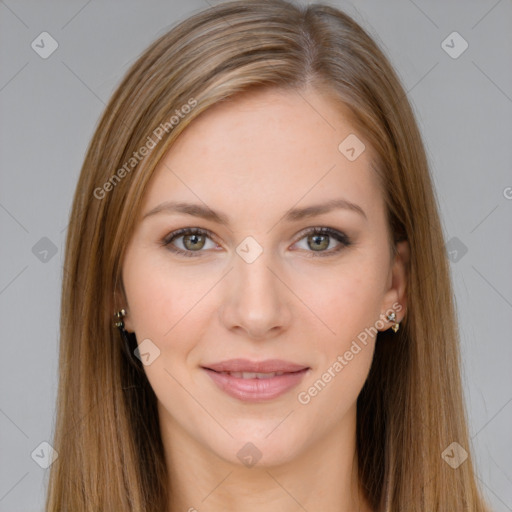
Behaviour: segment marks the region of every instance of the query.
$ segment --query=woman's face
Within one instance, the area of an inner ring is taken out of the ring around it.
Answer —
[[[314,90],[301,93],[268,89],[245,94],[213,107],[194,120],[161,161],[149,185],[138,224],[123,261],[123,280],[127,298],[125,326],[136,334],[148,378],[157,397],[162,431],[167,436],[202,452],[237,463],[277,464],[292,460],[330,436],[354,435],[356,400],[367,377],[374,353],[375,329],[386,330],[393,324],[383,316],[394,310],[399,321],[405,313],[404,262],[391,260],[383,197],[370,163],[371,155],[363,134],[357,133],[339,107]]]

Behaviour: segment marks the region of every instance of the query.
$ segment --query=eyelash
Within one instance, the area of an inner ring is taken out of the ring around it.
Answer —
[[[328,235],[337,240],[340,244],[336,249],[332,249],[328,251],[305,251],[311,253],[306,257],[325,257],[334,255],[338,253],[343,249],[353,244],[348,236],[341,232],[328,227],[315,227],[310,228],[303,232],[301,237],[297,239],[295,243],[310,235]],[[171,252],[188,257],[198,257],[202,251],[185,251],[172,245],[173,240],[185,235],[201,235],[206,236],[214,241],[213,235],[210,231],[200,228],[184,228],[173,232],[166,236],[162,241],[162,245],[168,248]]]

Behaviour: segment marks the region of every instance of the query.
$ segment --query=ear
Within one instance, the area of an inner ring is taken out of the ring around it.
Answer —
[[[130,314],[128,304],[125,293],[123,284],[121,279],[121,282],[116,287],[114,291],[114,298],[115,310],[114,314],[123,309],[124,309],[126,313],[123,319],[124,325],[125,330],[131,333],[134,332]]]
[[[386,325],[382,330],[386,330],[390,328],[392,322],[389,322],[386,317],[390,312],[394,311],[396,315],[396,322],[401,322],[405,315],[407,307],[407,281],[410,253],[410,249],[408,241],[401,241],[396,244],[396,253],[389,272],[387,287],[383,300],[381,314],[381,318],[385,321]]]

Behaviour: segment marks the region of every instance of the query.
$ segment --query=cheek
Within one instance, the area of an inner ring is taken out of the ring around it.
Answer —
[[[194,269],[181,270],[161,263],[161,259],[153,259],[146,257],[142,254],[135,254],[125,262],[123,280],[129,303],[133,328],[137,334],[138,339],[147,338],[158,340],[165,345],[166,341],[176,337],[175,333],[179,330],[182,321],[186,322],[187,316],[191,314],[196,315],[200,312],[200,300],[214,284],[214,278],[203,273],[199,276]]]
[[[356,273],[336,277],[336,281],[330,284],[323,300],[316,294],[316,307],[323,312],[323,319],[333,333],[326,331],[326,335],[317,338],[316,349],[318,355],[317,364],[310,377],[298,390],[297,401],[304,409],[304,420],[312,430],[317,428],[316,422],[319,416],[325,415],[327,410],[330,421],[336,422],[343,418],[349,409],[354,405],[368,375],[373,358],[375,343],[375,323],[380,313],[378,295],[367,274],[363,277]]]
[[[317,403],[326,405],[337,396],[343,397],[336,401],[338,407],[343,408],[356,399],[367,376],[372,361],[377,327],[376,323],[379,318],[382,298],[382,281],[380,270],[376,262],[361,258],[355,258],[354,263],[336,272],[332,272],[329,279],[316,280],[317,286],[310,285],[311,292],[307,302],[328,328],[323,330],[325,334],[316,338],[315,347],[318,357],[318,364],[306,386],[316,386],[311,391],[313,396],[320,393],[324,387],[332,390],[323,394]]]
[[[214,276],[196,275],[197,271],[189,269],[183,271],[168,264],[161,259],[140,251],[134,251],[126,258],[123,269],[123,280],[129,304],[130,313],[133,326],[139,344],[144,340],[149,339],[154,343],[160,352],[144,369],[147,377],[159,400],[167,405],[171,411],[174,403],[188,400],[179,383],[190,386],[186,362],[188,356],[201,336],[202,323],[200,319],[206,315],[201,309],[207,301],[200,301],[214,284]],[[171,396],[174,402],[168,402]]]
[[[348,342],[366,328],[373,326],[381,313],[380,309],[382,300],[382,279],[380,279],[379,269],[373,264],[361,262],[353,265],[347,265],[343,268],[321,276],[317,274],[308,284],[307,302],[310,307],[330,330],[325,330],[326,350],[330,347],[342,348]],[[304,295],[307,288],[303,288]]]

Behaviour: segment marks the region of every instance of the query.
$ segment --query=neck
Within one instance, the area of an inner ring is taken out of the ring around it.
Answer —
[[[193,439],[175,423],[166,418],[165,427],[161,427],[170,482],[170,500],[168,512],[198,511],[223,512],[233,510],[277,512],[295,512],[300,509],[353,512],[371,512],[360,490],[355,445],[355,410],[347,414],[345,424],[300,452],[300,456],[278,465],[247,467],[227,461]]]

